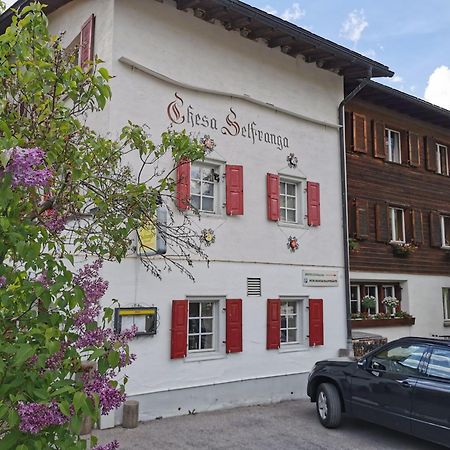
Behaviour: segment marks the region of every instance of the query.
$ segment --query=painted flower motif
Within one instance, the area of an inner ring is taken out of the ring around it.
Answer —
[[[291,252],[295,252],[299,247],[299,242],[297,238],[295,237],[289,236],[288,240],[287,247]]]
[[[205,148],[205,149],[208,153],[213,151],[216,145],[214,139],[212,139],[209,135],[205,135],[200,141],[201,143]]]
[[[286,160],[287,158],[288,167],[291,168],[296,168],[298,164],[298,158],[292,153],[291,153],[287,156]]]
[[[203,229],[201,233],[200,239],[206,246],[210,246],[211,244],[215,243],[215,235],[214,230],[210,229]]]

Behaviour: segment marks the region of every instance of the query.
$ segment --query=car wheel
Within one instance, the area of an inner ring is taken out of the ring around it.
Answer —
[[[319,419],[322,425],[328,428],[335,428],[339,426],[341,422],[342,412],[341,400],[337,389],[333,384],[327,383],[321,383],[318,388],[316,403],[316,407]]]

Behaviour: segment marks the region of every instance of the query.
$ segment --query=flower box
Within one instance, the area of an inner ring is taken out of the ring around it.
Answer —
[[[411,326],[415,324],[415,317],[410,318],[399,318],[377,319],[373,319],[369,318],[365,319],[351,319],[352,329],[362,328],[381,327],[387,326],[385,327],[398,326]]]

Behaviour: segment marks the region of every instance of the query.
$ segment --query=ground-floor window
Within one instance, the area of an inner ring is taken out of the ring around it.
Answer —
[[[450,323],[450,288],[443,288],[443,309],[444,321]]]
[[[188,306],[188,312],[189,316],[188,323],[188,352],[214,351],[216,344],[216,338],[218,331],[217,326],[218,300],[203,300],[199,301],[195,300],[190,300]]]
[[[399,283],[391,283],[359,282],[351,282],[351,295],[350,299],[351,313],[355,319],[359,316],[375,316],[379,314],[394,314],[401,311],[401,288]]]
[[[304,299],[283,299],[282,297],[280,308],[280,345],[301,344],[304,342],[304,310],[303,312],[304,304]]]

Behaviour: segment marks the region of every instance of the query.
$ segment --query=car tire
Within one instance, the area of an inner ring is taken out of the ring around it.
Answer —
[[[341,400],[337,389],[333,384],[327,383],[323,383],[319,385],[317,392],[316,407],[319,420],[324,427],[329,428],[335,428],[340,425],[342,416],[342,409]]]

